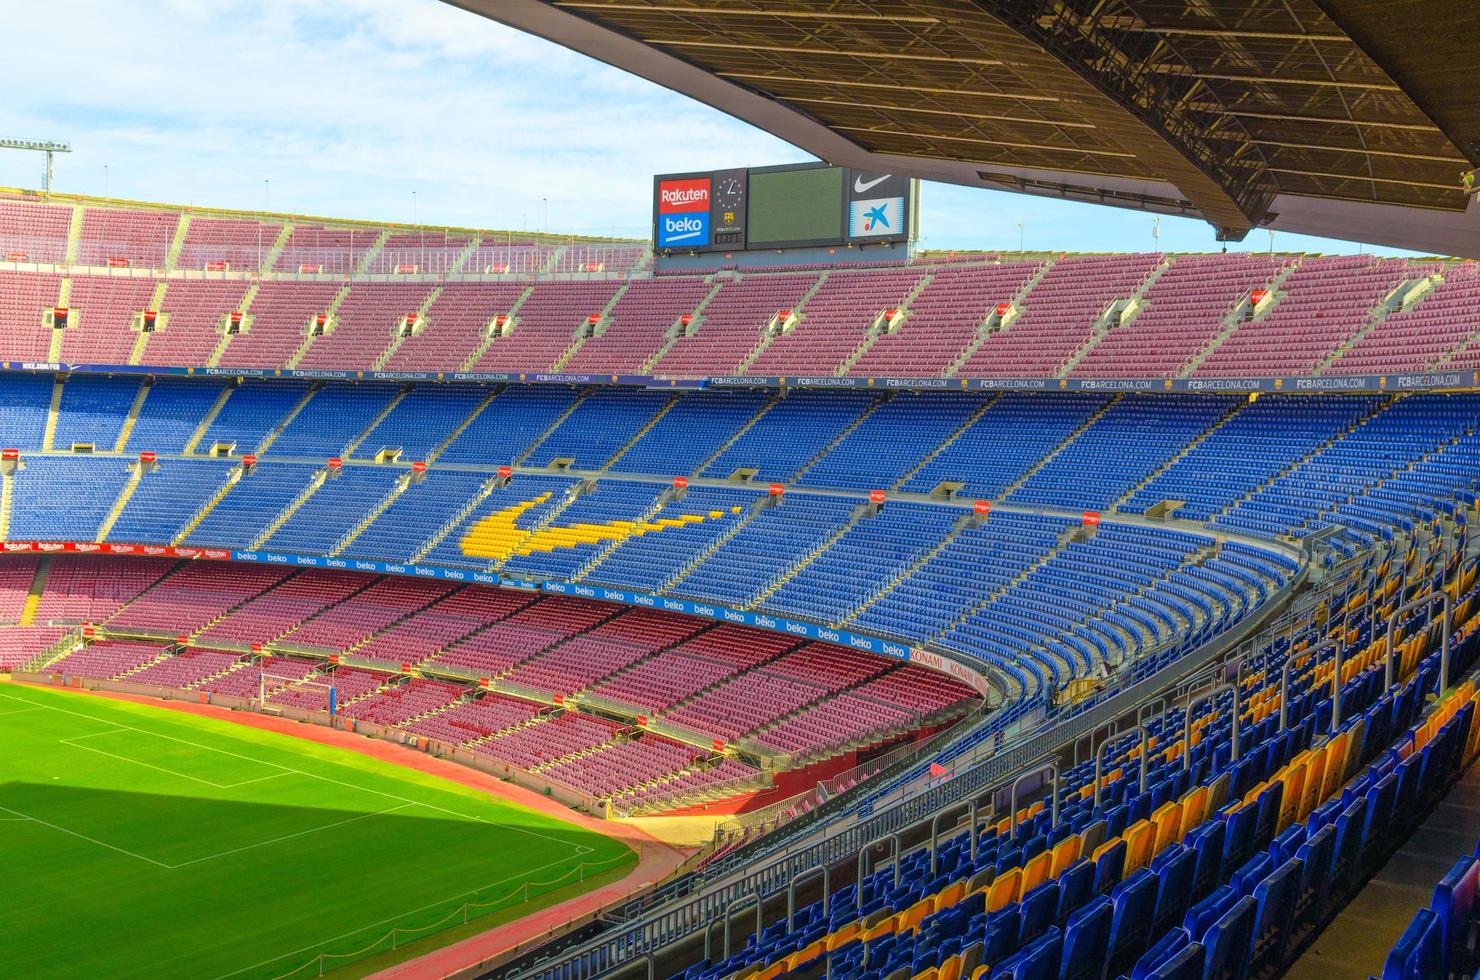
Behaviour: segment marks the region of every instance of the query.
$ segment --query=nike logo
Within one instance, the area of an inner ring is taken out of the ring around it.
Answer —
[[[855,179],[855,183],[854,188],[856,193],[863,193],[891,178],[893,174],[887,174],[870,181],[865,182],[861,176]]]

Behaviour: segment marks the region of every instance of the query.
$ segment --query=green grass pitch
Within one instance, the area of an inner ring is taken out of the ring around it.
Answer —
[[[159,707],[0,683],[0,935],[0,977],[129,977],[274,978],[314,962],[296,976],[317,976],[317,954],[352,954],[402,926],[397,945],[430,936],[412,948],[418,952],[553,903],[584,888],[625,875],[637,858],[624,844],[448,781],[332,747]],[[463,930],[417,932],[448,918],[457,927],[464,903],[502,900],[529,881],[532,898],[512,897]],[[354,959],[329,957],[324,966],[344,969]]]

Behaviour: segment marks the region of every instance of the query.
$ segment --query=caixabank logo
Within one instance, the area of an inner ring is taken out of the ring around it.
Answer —
[[[657,247],[662,248],[689,248],[707,246],[710,240],[710,212],[711,178],[692,178],[660,181],[658,191]]]

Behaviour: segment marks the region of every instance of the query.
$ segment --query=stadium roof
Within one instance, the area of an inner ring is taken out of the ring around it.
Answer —
[[[840,166],[1205,218],[1230,241],[1261,227],[1378,243],[1436,253],[1480,256],[1480,207],[1462,185],[1462,174],[1480,166],[1480,3],[1457,0],[1006,0],[448,0],[466,9],[552,40],[706,102]]]

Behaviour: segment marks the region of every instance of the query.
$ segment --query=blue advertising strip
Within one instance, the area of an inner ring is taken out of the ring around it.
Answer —
[[[911,649],[908,645],[810,623],[677,598],[638,593],[610,587],[552,581],[539,582],[540,591],[562,595],[569,595],[641,606],[708,618],[835,644],[901,659],[909,659]]]
[[[606,385],[687,390],[735,387],[928,390],[1235,393],[1373,392],[1441,390],[1480,390],[1480,370],[1353,376],[1212,378],[975,378],[943,378],[723,376],[683,379],[638,375],[611,374],[432,372],[179,367],[10,361],[0,363],[0,371],[206,377],[285,378],[315,380],[343,380]]]
[[[263,550],[253,551],[232,550],[231,560],[295,567],[345,570],[445,580],[609,601],[712,619],[839,645],[901,659],[910,659],[912,649],[906,644],[790,619],[682,599],[578,583],[505,578],[496,573],[347,558],[289,554]]]

